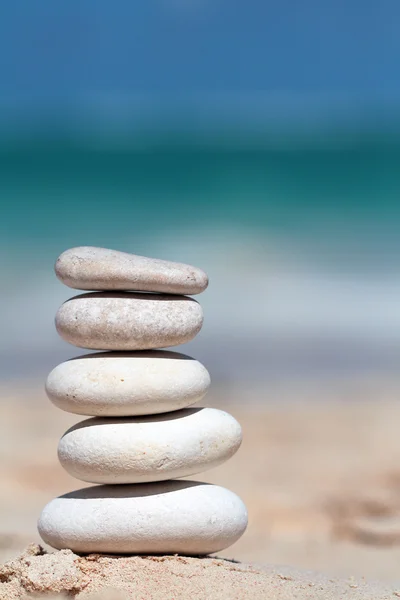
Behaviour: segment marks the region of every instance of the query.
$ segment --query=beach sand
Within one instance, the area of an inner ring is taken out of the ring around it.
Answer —
[[[215,469],[192,478],[225,485],[242,497],[249,510],[249,527],[242,539],[219,555],[218,559],[233,559],[247,564],[225,563],[218,565],[211,559],[155,559],[125,558],[127,573],[137,572],[139,566],[156,567],[168,587],[171,568],[183,569],[183,580],[198,581],[199,596],[189,587],[190,596],[201,598],[307,598],[379,598],[400,596],[400,440],[397,430],[400,419],[400,379],[387,377],[361,377],[270,382],[260,386],[237,388],[215,386],[207,397],[207,405],[217,406],[232,413],[242,423],[244,439],[241,449],[230,461]],[[39,384],[20,384],[1,388],[0,418],[2,425],[0,444],[0,473],[2,482],[0,500],[0,564],[16,556],[32,543],[41,543],[36,530],[36,520],[43,506],[53,497],[83,486],[64,472],[58,462],[56,451],[58,439],[67,428],[81,419],[54,408],[47,399]],[[234,578],[239,577],[240,583],[262,581],[260,597],[255,582],[253,593],[221,591],[220,595],[201,596],[202,576],[193,574],[206,572],[210,582],[222,569],[233,586]],[[307,574],[303,569],[323,572],[327,576],[320,579],[325,595],[318,596],[308,583],[318,585],[318,576]],[[381,585],[368,597],[370,589],[364,580],[381,580]],[[309,596],[295,593],[307,579]],[[175,596],[158,596],[156,590],[142,597],[153,598]],[[290,565],[288,580],[281,565]],[[45,555],[34,558],[44,560]]]
[[[190,598],[194,600],[288,600],[293,599],[336,600],[347,598],[354,600],[387,600],[400,596],[399,588],[392,585],[353,579],[340,580],[313,572],[300,571],[292,568],[266,567],[234,562],[216,558],[201,558],[173,556],[149,556],[115,557],[103,555],[92,555],[80,557],[67,550],[47,554],[38,546],[32,545],[17,559],[0,568],[0,597],[5,600],[18,600],[30,596],[48,598],[51,593],[54,598],[67,597],[79,600],[129,600],[141,598],[148,600],[173,600]]]

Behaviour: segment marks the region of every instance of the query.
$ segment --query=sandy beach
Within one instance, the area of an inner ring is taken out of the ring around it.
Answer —
[[[400,439],[398,435],[400,379],[383,377],[352,378],[270,382],[268,386],[234,389],[219,387],[209,393],[206,404],[226,409],[242,424],[244,439],[241,449],[231,461],[197,478],[228,487],[242,497],[249,510],[249,527],[242,539],[217,557],[261,565],[288,565],[297,569],[309,569],[347,580],[376,580],[400,590],[398,565],[400,558]],[[80,487],[59,465],[56,454],[58,440],[62,433],[80,418],[55,409],[49,402],[38,383],[2,387],[1,394],[0,417],[3,428],[0,444],[2,492],[0,499],[0,563],[16,556],[32,543],[41,543],[36,529],[36,520],[43,506],[53,497]]]

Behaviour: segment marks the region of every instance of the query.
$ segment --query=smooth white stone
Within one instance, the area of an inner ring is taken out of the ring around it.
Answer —
[[[83,356],[61,363],[50,372],[46,384],[46,391],[51,401],[58,407],[68,412],[82,415],[116,417],[154,414],[178,410],[201,400],[209,389],[210,379],[208,371],[200,362],[186,355],[168,351],[148,351],[133,353],[100,353]]]
[[[76,491],[53,500],[45,507],[39,520],[38,529],[43,541],[57,549],[70,549],[75,552],[88,553],[145,554],[164,554],[203,555],[223,550],[238,540],[247,527],[247,510],[238,496],[223,487],[190,481],[166,481],[168,482],[128,486],[95,486]]]
[[[114,484],[145,483],[187,476],[207,470],[225,462],[237,451],[241,443],[242,437],[240,425],[232,416],[221,410],[210,408],[187,408],[180,411],[158,415],[120,419],[94,418],[82,421],[66,432],[59,442],[58,455],[62,466],[74,477],[91,483]]]
[[[208,277],[201,269],[185,264],[144,257],[109,249],[94,247],[76,247],[68,250],[61,254],[55,265],[55,271],[59,279],[65,284],[72,288],[86,290],[96,290],[145,291],[187,295],[198,294],[205,290],[208,284]]]
[[[167,347],[186,343],[195,337],[202,327],[203,317],[201,306],[194,299],[182,296],[143,293],[115,292],[85,294],[69,299],[59,309],[56,316],[56,327],[59,334],[65,341],[79,347],[102,350],[142,350]]]

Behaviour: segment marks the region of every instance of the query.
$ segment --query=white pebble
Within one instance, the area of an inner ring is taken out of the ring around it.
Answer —
[[[102,350],[142,350],[167,347],[186,343],[195,337],[202,327],[203,317],[201,306],[194,299],[182,296],[142,293],[117,292],[84,294],[70,299],[59,308],[56,317],[56,327],[59,334],[64,340],[78,347]]]
[[[49,374],[46,384],[46,392],[53,403],[58,407],[68,412],[84,415],[116,417],[121,416],[148,415],[178,410],[201,400],[208,390],[210,383],[209,373],[201,363],[183,354],[166,351],[150,351],[133,353],[102,353],[87,355],[61,363]]]
[[[152,482],[187,476],[204,471],[217,466],[229,459],[239,448],[242,438],[240,425],[232,416],[221,410],[210,408],[189,408],[179,411],[152,416],[118,419],[96,418],[85,420],[68,430],[60,440],[58,454],[62,466],[75,478],[94,483],[113,484],[122,484]]]
[[[70,549],[75,552],[87,553],[166,554],[202,555],[220,551],[237,541],[244,532],[247,525],[247,511],[241,500],[233,493],[222,487],[189,481],[166,481],[168,482],[128,486],[96,486],[83,489],[52,500],[44,509],[38,523],[39,534],[46,543],[57,549]]]
[[[145,257],[109,249],[94,247],[76,247],[68,250],[61,254],[56,263],[55,270],[58,278],[65,284],[75,289],[90,290],[123,290],[159,292],[174,294],[198,294],[205,290],[208,284],[208,277],[201,269],[185,264]]]

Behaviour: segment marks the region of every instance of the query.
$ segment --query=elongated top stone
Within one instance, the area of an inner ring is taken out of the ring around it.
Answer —
[[[82,246],[64,251],[57,260],[55,266],[56,275],[64,284],[74,289],[106,291],[110,290],[123,291],[138,291],[159,292],[172,294],[191,295],[198,294],[205,290],[208,284],[208,277],[201,269],[185,264],[144,257],[109,249]]]
[[[202,327],[203,315],[201,307],[194,299],[185,296],[124,292],[96,292],[81,295],[71,298],[60,307],[56,315],[56,327],[59,334],[64,340],[79,347],[102,350],[143,350],[173,346],[186,343],[195,337]]]

